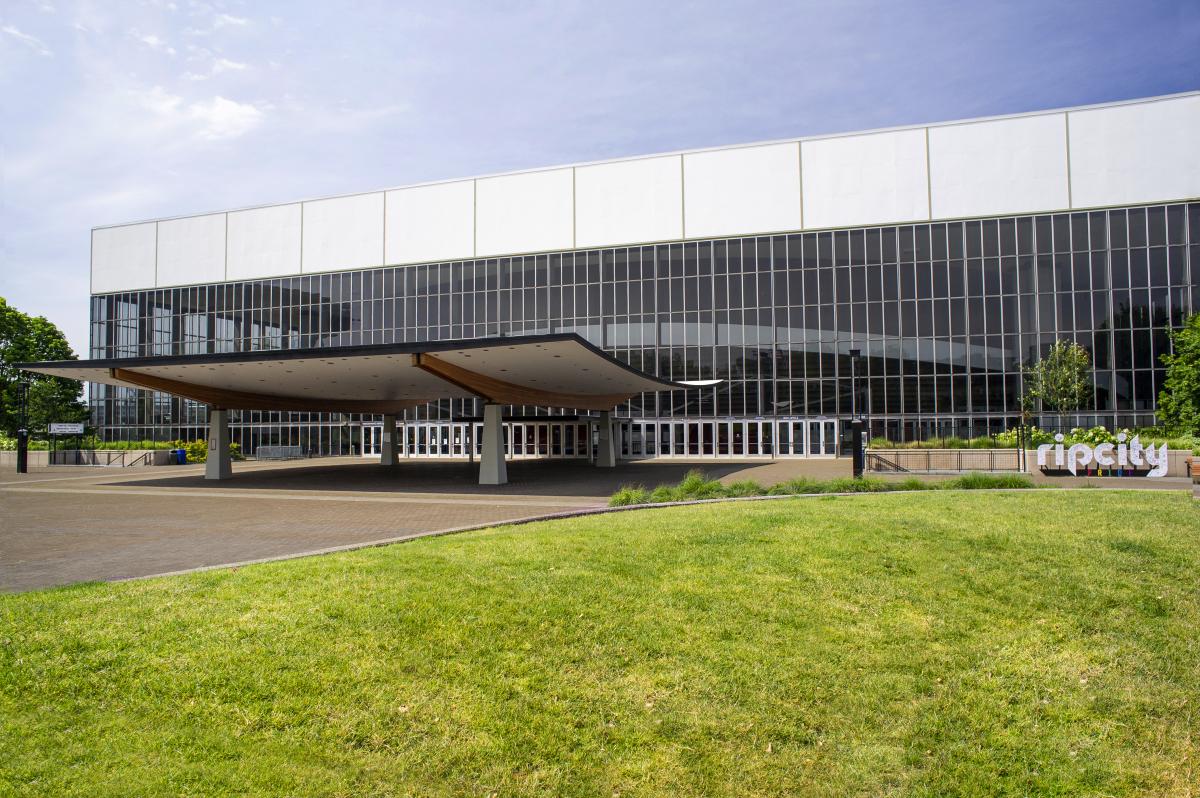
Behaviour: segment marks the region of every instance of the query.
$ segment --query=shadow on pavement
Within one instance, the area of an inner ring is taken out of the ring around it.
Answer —
[[[201,474],[108,482],[108,486],[154,488],[190,488],[323,491],[338,492],[401,492],[424,493],[608,497],[623,484],[638,483],[651,487],[679,481],[691,469],[699,468],[711,478],[718,479],[762,466],[763,462],[709,463],[623,463],[614,468],[601,469],[578,460],[522,460],[508,462],[508,485],[481,487],[478,483],[478,464],[463,462],[403,461],[393,468],[367,461],[312,465],[291,464],[242,470],[235,464],[232,480],[206,481]]]

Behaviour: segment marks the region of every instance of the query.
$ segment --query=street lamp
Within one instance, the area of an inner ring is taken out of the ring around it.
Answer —
[[[849,355],[851,359],[851,381],[852,379],[851,416],[852,419],[857,418],[857,372],[858,362],[861,355],[861,350],[856,348],[849,349]]]
[[[853,474],[855,478],[862,477],[865,470],[865,453],[863,447],[863,439],[862,422],[858,419],[857,408],[857,373],[858,361],[861,355],[861,349],[850,349],[849,354],[851,361],[852,398],[851,405],[851,436],[853,463]]]
[[[28,381],[22,377],[19,384],[19,427],[17,431],[17,473],[28,473],[28,425],[27,416],[28,394]]]

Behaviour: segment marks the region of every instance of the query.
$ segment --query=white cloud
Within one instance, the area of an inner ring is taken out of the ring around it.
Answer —
[[[130,31],[130,35],[151,49],[172,56],[176,54],[176,50],[160,37],[155,34],[142,34],[135,29]]]
[[[194,103],[187,108],[192,118],[201,122],[203,126],[197,134],[200,138],[214,140],[235,138],[249,132],[260,125],[265,115],[260,109],[252,104],[233,101],[217,95],[209,101]]]
[[[249,24],[249,20],[245,18],[239,17],[224,13],[220,13],[215,16],[214,21],[214,28],[218,28],[230,26],[237,27],[243,27]]]
[[[195,138],[211,141],[237,138],[257,128],[265,118],[265,113],[261,108],[251,103],[241,103],[218,95],[210,99],[187,103],[180,96],[168,93],[160,85],[149,90],[136,93],[140,104],[157,116],[164,128],[191,128]]]
[[[148,109],[163,117],[170,117],[176,113],[182,103],[182,98],[168,93],[160,86],[156,86],[147,91],[136,93],[140,102]]]
[[[53,56],[52,51],[37,37],[23,32],[11,24],[0,27],[0,31],[16,39],[32,49],[38,54],[44,56]]]
[[[219,58],[213,63],[212,70],[213,75],[228,71],[241,71],[247,69],[247,64],[234,61],[224,58]]]
[[[211,22],[208,27],[202,28],[191,27],[186,29],[184,33],[197,36],[204,36],[212,34],[224,28],[243,28],[249,26],[251,21],[247,18],[235,16],[227,13],[217,13],[212,18]]]
[[[249,66],[244,63],[222,58],[215,58],[208,73],[198,73],[189,71],[183,75],[183,79],[194,81],[202,81],[225,72],[245,71]]]

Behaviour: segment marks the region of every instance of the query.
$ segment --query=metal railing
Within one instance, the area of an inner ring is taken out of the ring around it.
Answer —
[[[301,459],[304,457],[303,449],[299,446],[287,446],[269,445],[267,446],[259,446],[255,451],[255,457],[259,460],[278,460]]]
[[[909,470],[892,459],[871,452],[867,452],[865,458],[865,467],[867,471],[879,473],[895,473],[906,472]]]
[[[881,472],[925,472],[930,473],[976,471],[1022,471],[1019,449],[916,449],[908,450],[898,449],[879,452],[867,451],[866,466],[868,471]]]
[[[154,453],[147,450],[134,457],[127,450],[82,450],[74,449],[52,451],[48,452],[48,461],[50,465],[97,466],[98,467],[127,467],[150,464]]]

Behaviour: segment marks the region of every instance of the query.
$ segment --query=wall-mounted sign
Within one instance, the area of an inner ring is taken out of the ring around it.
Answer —
[[[50,434],[63,435],[76,435],[83,434],[85,426],[83,422],[53,422],[48,425],[48,431]]]
[[[1076,475],[1078,469],[1086,467],[1094,463],[1097,468],[1115,468],[1125,470],[1147,470],[1146,477],[1163,477],[1168,471],[1168,449],[1165,443],[1156,449],[1153,445],[1143,447],[1137,435],[1126,445],[1126,433],[1117,434],[1117,443],[1101,443],[1094,447],[1083,443],[1074,444],[1064,450],[1064,436],[1060,433],[1055,435],[1056,444],[1043,444],[1037,447],[1037,464],[1043,469],[1047,468],[1049,455],[1053,452],[1053,465],[1060,469],[1065,467],[1072,475]]]

